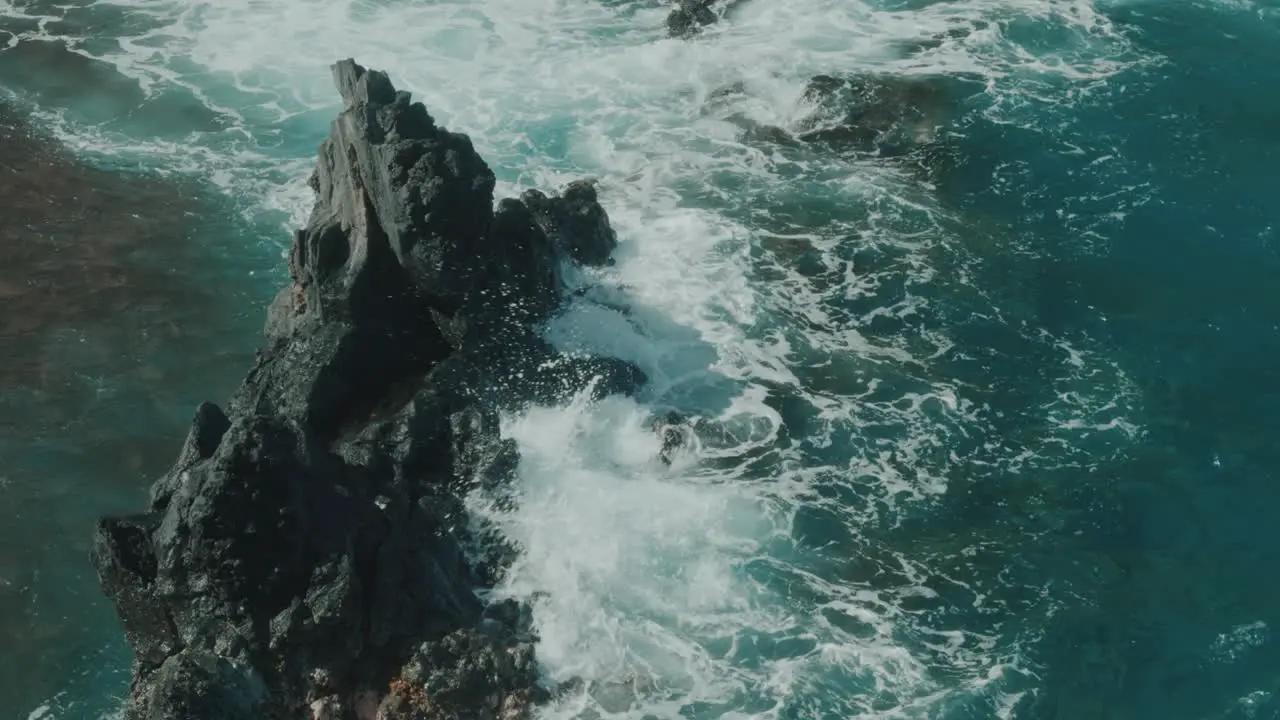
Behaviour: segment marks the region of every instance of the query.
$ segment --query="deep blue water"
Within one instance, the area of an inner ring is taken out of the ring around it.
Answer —
[[[1030,302],[1039,325],[1079,329],[1106,340],[1142,395],[1145,438],[1115,461],[1073,481],[1087,519],[1073,525],[1077,543],[1099,560],[1084,599],[1051,620],[1039,651],[1045,663],[1045,695],[1034,711],[1036,717],[1280,717],[1274,696],[1279,657],[1271,637],[1280,585],[1267,569],[1278,566],[1274,516],[1280,455],[1271,439],[1280,423],[1276,356],[1280,349],[1280,251],[1276,120],[1280,118],[1280,26],[1270,17],[1210,4],[1131,3],[1115,7],[1108,13],[1136,46],[1161,58],[1156,65],[1114,80],[1065,112],[1030,107],[1052,118],[1054,148],[1036,134],[1002,127],[983,141],[1018,153],[987,164],[1015,161],[1021,166],[993,170],[1008,181],[966,196],[977,207],[1000,206],[1012,233],[1033,237],[1042,253]],[[1245,641],[1224,660],[1222,631],[1251,626]],[[1266,692],[1231,710],[1229,700]]]
[[[645,666],[660,691],[611,717],[1280,719],[1280,523],[1280,409],[1280,5],[1264,2],[807,2],[772,10],[750,1],[686,55],[663,44],[658,3],[544,3],[556,20],[496,1],[431,5],[315,3],[311,22],[281,6],[80,3],[70,12],[30,3],[0,4],[0,79],[14,109],[61,136],[73,156],[129,186],[158,175],[190,198],[155,227],[105,223],[129,238],[105,250],[127,283],[105,283],[68,244],[102,240],[100,215],[0,235],[49,250],[23,255],[29,277],[101,289],[101,299],[61,313],[33,290],[16,301],[2,294],[0,326],[0,495],[11,512],[0,526],[0,646],[12,669],[0,676],[0,703],[20,717],[96,718],[126,689],[128,655],[86,559],[93,517],[137,507],[176,449],[197,401],[225,398],[250,361],[265,306],[282,274],[286,225],[306,210],[306,166],[334,111],[322,63],[348,53],[388,69],[452,128],[471,132],[504,183],[547,185],[575,175],[599,175],[623,242],[616,285],[647,322],[646,343],[597,330],[592,343],[639,353],[661,381],[641,403],[724,417],[727,437],[676,477],[614,479],[627,458],[565,457],[560,474],[606,490],[600,496],[528,470],[529,508],[549,486],[579,534],[510,522],[529,552],[511,590],[547,589],[559,598],[541,615],[550,674]],[[742,76],[763,88],[741,106],[785,127],[799,86],[816,72],[859,72],[865,64],[903,74],[926,68],[981,79],[958,107],[929,171],[808,151],[764,150],[699,122],[699,92]],[[915,59],[878,52],[946,26],[970,31]],[[131,60],[117,68],[35,42],[50,36],[74,38],[86,55]],[[567,629],[570,611],[615,622],[615,633]],[[549,441],[515,422],[531,466]],[[94,212],[162,213],[151,200]],[[569,405],[549,418],[614,417]],[[340,21],[366,30],[373,40],[326,31]],[[278,48],[245,22],[277,26]],[[664,665],[658,647],[694,661]],[[593,545],[624,548],[613,556],[584,554]]]

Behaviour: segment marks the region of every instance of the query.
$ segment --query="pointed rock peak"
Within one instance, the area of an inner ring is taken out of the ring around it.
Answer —
[[[331,67],[335,83],[347,107],[360,104],[386,105],[395,102],[397,93],[386,73],[368,70],[350,58],[336,63]]]
[[[226,409],[203,404],[173,468],[153,487],[151,507],[138,514],[99,522],[92,551],[102,588],[113,601],[137,659],[126,717],[142,720],[253,720],[257,718],[436,718],[531,717],[531,703],[546,700],[521,608],[485,615],[475,586],[492,587],[507,559],[497,544],[474,560],[465,548],[491,544],[475,531],[463,498],[478,484],[505,497],[519,461],[517,444],[500,436],[499,409],[573,397],[582,387],[634,393],[644,373],[619,359],[562,357],[540,337],[541,324],[565,302],[559,269],[566,260],[604,263],[617,240],[590,184],[573,184],[560,195],[531,194],[531,205],[510,199],[493,213],[494,176],[467,136],[433,124],[425,108],[394,88],[385,75],[347,60],[332,66],[345,105],[320,147],[313,181],[317,200],[307,227],[295,234],[289,262],[292,284],[281,292],[271,320],[272,335]]]

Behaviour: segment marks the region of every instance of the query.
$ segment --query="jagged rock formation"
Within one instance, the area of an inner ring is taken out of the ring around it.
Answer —
[[[512,604],[483,608],[473,588],[494,577],[499,560],[473,565],[461,496],[480,483],[501,490],[519,461],[514,444],[499,437],[496,409],[501,403],[544,398],[602,376],[597,393],[633,391],[644,375],[622,362],[592,358],[560,358],[537,337],[537,327],[561,302],[561,262],[606,263],[617,239],[590,183],[573,184],[561,198],[532,193],[493,205],[494,176],[465,135],[448,132],[382,74],[343,60],[333,70],[345,106],[320,150],[312,185],[318,198],[306,228],[295,235],[289,259],[290,280],[269,311],[266,345],[227,409],[202,404],[172,471],[155,483],[148,512],[99,521],[93,552],[103,590],[114,601],[136,659],[128,716],[150,720],[311,718],[362,719],[520,718],[546,694],[536,686],[528,614]]]

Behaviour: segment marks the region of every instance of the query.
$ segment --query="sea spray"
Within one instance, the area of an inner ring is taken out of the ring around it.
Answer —
[[[635,402],[562,399],[503,420],[529,459],[520,472],[530,501],[494,515],[523,553],[502,588],[537,603],[548,685],[565,684],[561,715],[733,717],[1042,717],[1053,712],[1204,717],[1269,709],[1266,646],[1244,648],[1229,670],[1215,659],[1217,636],[1264,618],[1274,603],[1265,541],[1270,377],[1257,359],[1273,355],[1275,217],[1262,198],[1275,179],[1265,128],[1274,73],[1262,58],[1275,44],[1275,13],[1255,3],[1035,2],[745,2],[691,41],[668,38],[666,5],[641,2],[479,3],[127,3],[99,6],[98,31],[121,41],[76,44],[143,88],[202,96],[228,124],[218,131],[166,122],[184,141],[154,140],[155,119],[101,126],[75,95],[45,101],[45,119],[84,154],[207,177],[272,226],[301,224],[309,204],[309,158],[335,108],[324,70],[335,54],[354,54],[402,79],[447,126],[472,133],[507,195],[593,175],[620,237],[617,266],[588,273],[591,286],[546,333],[558,347],[611,353],[643,366],[652,384]],[[961,76],[983,88],[961,103],[926,154],[892,161],[787,144],[812,114],[803,92],[816,75]],[[686,417],[699,442],[668,468],[660,462],[650,420],[672,410]],[[14,20],[15,38],[81,37],[84,25]],[[33,2],[7,14],[55,19],[68,11]],[[243,240],[279,253],[286,236],[265,232]],[[1200,667],[1199,683],[1169,674]]]

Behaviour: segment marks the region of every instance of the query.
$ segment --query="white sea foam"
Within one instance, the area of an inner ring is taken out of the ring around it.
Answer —
[[[1019,645],[997,642],[998,627],[966,627],[930,613],[944,586],[977,609],[993,602],[992,588],[950,579],[947,568],[983,561],[987,539],[904,541],[893,532],[938,505],[952,484],[1096,460],[1088,438],[1117,447],[1137,436],[1130,383],[1089,337],[1031,338],[1057,358],[1032,380],[1050,391],[1033,399],[1013,440],[985,399],[997,391],[966,376],[949,302],[999,321],[1012,312],[972,283],[986,256],[1023,251],[993,230],[954,231],[958,219],[919,178],[899,169],[744,143],[724,118],[737,111],[761,123],[794,129],[806,112],[799,98],[813,74],[869,69],[900,74],[964,73],[982,78],[991,118],[1015,123],[1024,104],[1061,101],[1066,83],[1102,82],[1137,58],[1086,0],[962,0],[888,12],[853,0],[750,2],[694,43],[665,38],[664,8],[589,1],[121,0],[113,6],[152,20],[104,60],[149,90],[180,85],[232,122],[220,133],[165,143],[61,123],[60,133],[78,148],[141,158],[168,170],[198,173],[295,225],[303,221],[311,199],[305,185],[310,158],[337,104],[326,68],[343,56],[386,71],[451,129],[468,132],[498,174],[502,193],[594,175],[621,240],[617,265],[581,279],[593,288],[547,331],[561,347],[612,354],[640,364],[653,381],[638,400],[575,398],[504,421],[523,454],[518,508],[499,514],[480,496],[472,500],[522,551],[499,593],[535,599],[540,658],[550,681],[590,680],[548,712],[551,717],[921,717],[957,697],[989,697],[993,714],[1006,716],[1019,694],[1005,689],[1006,674],[1020,668]],[[701,417],[699,444],[669,467],[659,462],[649,415],[669,405]],[[1057,48],[1025,48],[1014,25],[1028,18],[1055,22],[1069,38]],[[747,91],[717,112],[703,112],[708,94],[739,81]]]
[[[1245,653],[1266,643],[1270,634],[1268,625],[1262,621],[1256,621],[1251,623],[1241,625],[1228,632],[1218,635],[1211,648],[1214,659],[1220,662],[1235,662]]]

